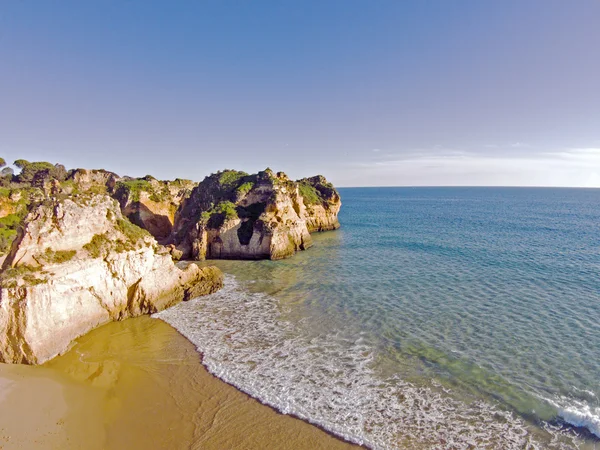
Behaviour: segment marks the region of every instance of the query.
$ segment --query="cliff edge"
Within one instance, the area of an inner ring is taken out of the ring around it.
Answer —
[[[39,364],[66,350],[73,339],[106,322],[159,311],[183,300],[214,292],[222,286],[222,274],[214,267],[200,268],[193,264],[182,270],[175,266],[170,255],[160,247],[152,236],[123,217],[118,202],[106,195],[98,194],[43,201],[30,209],[4,261],[0,284],[0,362]]]

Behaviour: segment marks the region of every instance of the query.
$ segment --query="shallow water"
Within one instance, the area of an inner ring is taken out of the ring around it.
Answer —
[[[595,448],[600,434],[600,215],[600,190],[483,188],[374,188],[370,189],[342,189],[341,230],[314,236],[316,246],[288,260],[275,262],[211,261],[229,273],[224,291],[177,306],[157,315],[175,326],[205,354],[204,363],[211,372],[282,411],[298,415],[355,442],[378,448]]]

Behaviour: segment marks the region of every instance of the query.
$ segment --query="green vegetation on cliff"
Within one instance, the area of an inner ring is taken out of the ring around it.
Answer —
[[[224,201],[201,213],[200,221],[210,228],[220,228],[226,220],[238,218],[238,214],[235,203],[229,201]]]
[[[228,170],[217,173],[218,177],[218,181],[222,188],[228,190],[232,190],[236,188],[240,183],[243,178],[249,175],[245,172],[242,171]]]
[[[19,286],[18,280],[22,279],[26,286],[32,286],[41,284],[47,282],[43,277],[46,273],[39,267],[35,267],[27,265],[22,265],[18,267],[10,267],[0,272],[0,286],[4,288],[13,288]]]
[[[112,247],[112,242],[110,238],[105,234],[97,234],[93,236],[90,242],[84,245],[83,249],[87,251],[89,255],[93,258],[103,257],[106,252]]]
[[[119,198],[122,194],[128,196],[131,201],[136,202],[140,201],[140,194],[142,191],[150,193],[154,192],[153,188],[150,182],[144,179],[134,179],[136,180],[119,181],[116,186],[115,193]]]
[[[306,204],[324,204],[333,199],[339,200],[339,196],[332,183],[328,182],[323,176],[318,175],[310,178],[305,178],[297,182],[298,184],[300,194],[304,199]]]
[[[255,181],[247,181],[237,187],[236,192],[237,192],[242,195],[246,195],[255,185]]]
[[[169,191],[165,182],[161,182],[148,175],[142,179],[124,180],[117,182],[115,189],[115,197],[119,200],[126,198],[131,202],[139,202],[141,193],[146,192],[150,201],[157,202],[162,202],[169,199]],[[178,184],[183,186],[184,184],[180,180]]]
[[[55,251],[50,248],[47,248],[44,254],[44,260],[49,263],[63,263],[71,260],[76,254],[76,250],[63,250]]]
[[[145,238],[151,235],[145,230],[132,223],[129,220],[118,218],[115,224],[115,228],[123,236],[114,236],[113,233],[106,233],[94,235],[90,242],[84,245],[83,248],[92,258],[105,257],[111,253],[119,253],[132,250],[136,250],[142,246]]]
[[[146,230],[143,229],[126,219],[117,219],[117,227],[122,234],[126,237],[129,242],[133,243],[137,243],[141,240],[145,238],[150,236],[150,233]]]
[[[298,185],[300,195],[305,199],[305,203],[312,204],[318,204],[322,203],[321,197],[320,197],[319,193],[315,187],[310,184],[306,182],[299,182]]]

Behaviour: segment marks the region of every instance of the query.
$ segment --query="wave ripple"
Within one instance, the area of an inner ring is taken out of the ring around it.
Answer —
[[[231,276],[226,276],[225,287],[218,293],[180,304],[153,316],[169,323],[195,344],[203,356],[203,363],[211,373],[283,413],[291,414],[320,426],[349,441],[374,448],[509,449],[569,448],[559,439],[541,444],[535,441],[526,422],[510,413],[480,400],[469,405],[453,398],[450,392],[433,382],[431,387],[420,387],[395,377],[380,379],[371,366],[377,356],[359,335],[352,339],[344,338],[338,333],[311,335],[302,329],[311,325],[302,321],[294,322],[287,320],[276,299],[266,294],[246,292],[241,284]]]

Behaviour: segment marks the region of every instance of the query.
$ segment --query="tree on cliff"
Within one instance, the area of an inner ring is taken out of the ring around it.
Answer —
[[[55,179],[62,182],[67,176],[67,172],[64,166],[60,164],[54,165],[48,162],[30,162],[23,159],[19,159],[14,162],[14,165],[22,170],[17,177],[19,182],[24,183],[33,183],[38,184],[50,179]]]

